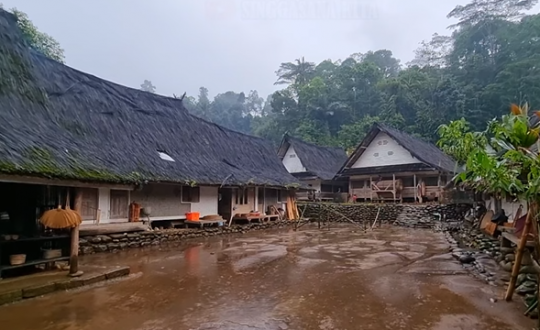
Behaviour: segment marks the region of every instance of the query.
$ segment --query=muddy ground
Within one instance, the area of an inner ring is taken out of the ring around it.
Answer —
[[[328,231],[305,227],[296,232],[291,231],[255,232],[237,236],[219,237],[159,248],[124,251],[120,253],[85,256],[81,262],[131,266],[133,275],[124,280],[99,286],[58,293],[6,306],[0,307],[0,324],[2,329],[17,330],[35,329],[46,330],[245,330],[250,329],[331,330],[371,329],[444,330],[510,330],[532,329],[536,323],[521,315],[524,307],[517,303],[507,303],[500,300],[503,295],[502,289],[488,285],[470,277],[450,255],[443,234],[426,231],[397,228],[385,228],[364,234],[352,225],[344,225]],[[492,303],[491,298],[500,299]]]

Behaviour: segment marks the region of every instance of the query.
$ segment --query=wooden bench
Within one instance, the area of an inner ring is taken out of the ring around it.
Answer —
[[[184,221],[185,227],[187,228],[190,226],[188,225],[193,225],[200,226],[201,230],[204,226],[210,226],[216,224],[220,227],[222,227],[225,222],[225,220],[221,219],[219,220],[199,220],[195,221],[187,220]]]
[[[520,240],[517,236],[512,233],[508,232],[503,232],[502,234],[501,247],[511,247],[512,243],[516,245],[518,245]],[[526,247],[529,247],[534,248],[535,246],[535,242],[530,240],[529,239],[526,243]]]

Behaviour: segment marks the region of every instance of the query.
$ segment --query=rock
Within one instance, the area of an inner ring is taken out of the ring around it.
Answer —
[[[536,274],[536,270],[531,266],[524,266],[520,269],[520,273],[527,274]]]
[[[516,287],[519,286],[524,283],[527,279],[527,274],[518,274],[516,281]]]
[[[112,235],[108,235],[113,239],[118,239],[118,240],[123,238],[127,235],[125,234],[110,234]]]
[[[508,271],[506,272],[511,272],[512,270],[512,263],[510,262],[505,262],[504,260],[499,263],[499,264],[503,270]]]
[[[459,259],[460,262],[464,264],[469,264],[475,261],[475,258],[473,256],[465,254],[466,255],[462,255]]]
[[[101,239],[101,242],[106,243],[111,242],[112,240],[112,238],[108,236],[104,235],[99,235],[101,236],[97,236]]]
[[[100,241],[102,240],[98,237],[91,237],[87,240],[90,242],[94,244],[102,242]]]
[[[92,246],[82,246],[81,249],[82,254],[92,254],[94,251],[94,247]]]
[[[132,248],[141,246],[141,243],[139,242],[130,242],[129,244],[128,242],[128,247]]]
[[[106,252],[108,249],[107,245],[96,245],[98,246],[94,246],[96,247],[94,248],[96,252]]]
[[[517,287],[515,291],[517,294],[524,295],[528,293],[532,293],[537,291],[536,285],[537,284],[531,281],[525,281],[525,282],[518,287]]]
[[[501,253],[505,254],[512,253],[514,252],[514,248],[502,247],[501,246],[500,251]]]

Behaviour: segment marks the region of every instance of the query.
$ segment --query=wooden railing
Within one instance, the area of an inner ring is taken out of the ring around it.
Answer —
[[[335,195],[339,193],[331,192],[318,192],[320,193],[312,192],[297,192],[296,195],[298,200],[332,200],[337,196]]]

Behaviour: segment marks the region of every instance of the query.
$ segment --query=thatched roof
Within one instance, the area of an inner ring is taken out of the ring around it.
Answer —
[[[320,146],[305,142],[299,139],[286,134],[283,139],[280,147],[278,151],[278,156],[282,161],[290,146],[293,147],[298,157],[307,171],[307,173],[324,180],[332,180],[335,176],[347,158],[346,152],[342,149],[337,147],[328,147]]]
[[[412,154],[422,164],[413,164],[409,167],[413,166],[418,170],[435,170],[444,172],[455,173],[459,168],[455,160],[447,155],[434,145],[411,135],[380,123],[375,123],[369,132],[344,164],[338,173],[342,173],[347,170],[351,169],[352,165],[360,158],[366,149],[380,132],[386,133],[400,145]],[[393,166],[397,168],[399,166]]]
[[[0,173],[93,181],[136,183],[147,181],[173,182],[195,184],[206,184],[288,186],[298,184],[297,180],[286,171],[269,143],[261,139],[232,131],[189,114],[181,100],[153,94],[119,85],[76,70],[31,51],[22,41],[20,32],[12,15],[0,9],[0,106],[3,125],[0,131]],[[26,71],[24,86],[13,67],[14,62]],[[158,152],[169,155],[174,161],[164,160]]]

